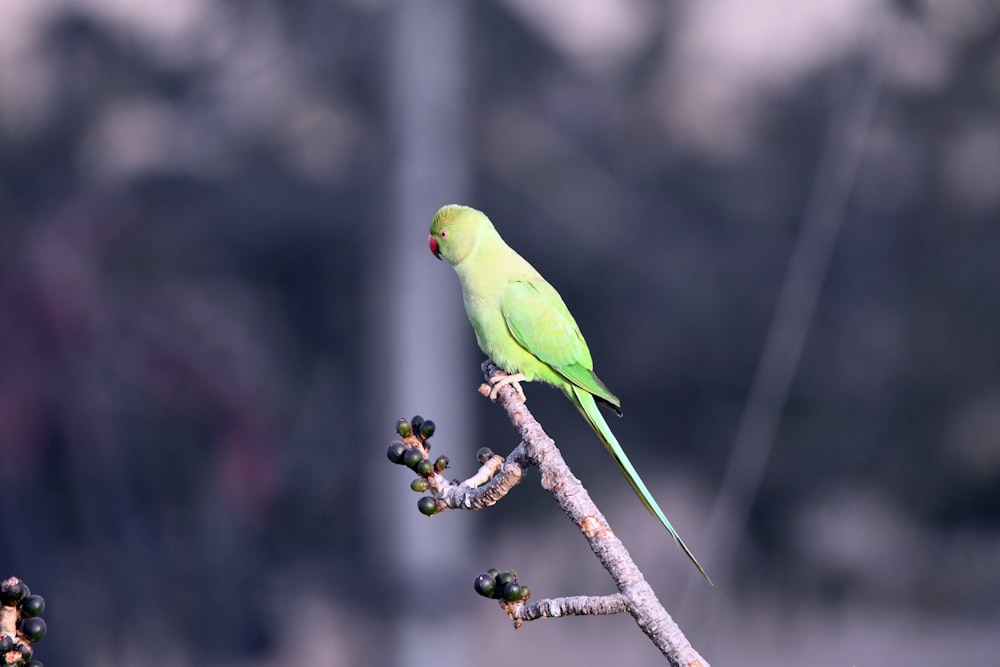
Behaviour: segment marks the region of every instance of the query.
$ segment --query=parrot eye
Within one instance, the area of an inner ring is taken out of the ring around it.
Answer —
[[[439,235],[442,239],[447,238],[448,232],[447,234],[447,230],[441,230],[439,233]]]

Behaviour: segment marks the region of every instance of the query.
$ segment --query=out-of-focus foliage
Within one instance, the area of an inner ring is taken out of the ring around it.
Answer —
[[[358,644],[379,641],[375,621],[395,599],[369,567],[377,527],[363,526],[361,467],[384,464],[384,442],[362,442],[358,416],[381,391],[365,380],[365,294],[387,215],[398,136],[390,124],[387,43],[395,3],[360,0],[265,2],[174,0],[164,3],[4,0],[0,7],[0,518],[4,531],[0,575],[18,574],[47,592],[50,632],[41,657],[54,664],[78,662],[86,645],[106,664],[281,663],[304,640],[283,614],[303,606]],[[494,0],[468,10],[467,98],[468,138],[474,205],[487,211],[509,241],[557,285],[588,337],[600,374],[623,400],[627,418],[612,425],[652,486],[692,490],[681,531],[698,553],[697,524],[716,494],[778,293],[834,125],[868,60],[872,23],[891,25],[879,100],[814,319],[747,532],[738,545],[733,596],[816,600],[850,610],[855,602],[972,623],[1000,615],[1000,224],[1000,11],[988,1],[687,3]],[[556,440],[573,442],[570,463],[603,498],[620,489],[597,442],[551,392],[531,387],[532,405]],[[312,638],[314,664],[339,664]],[[514,516],[500,511],[476,519],[496,525]],[[502,424],[485,404],[477,407],[486,423]],[[418,228],[434,211],[411,211]]]

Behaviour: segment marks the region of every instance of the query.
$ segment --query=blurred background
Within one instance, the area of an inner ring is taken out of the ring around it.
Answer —
[[[485,210],[505,237],[559,289],[589,340],[599,375],[622,399],[625,417],[610,422],[655,495],[717,584],[709,588],[642,507],[583,421],[555,389],[528,385],[529,406],[562,450],[691,642],[715,665],[928,665],[996,662],[1000,596],[1000,5],[990,0],[657,1],[259,0],[3,0],[0,4],[0,470],[0,576],[18,575],[48,600],[49,636],[36,647],[45,664],[264,667],[274,665],[502,665],[513,652],[523,664],[660,664],[662,657],[628,617],[539,621],[514,632],[498,607],[472,593],[474,576],[490,567],[515,568],[536,598],[614,592],[580,536],[531,477],[489,512],[418,515],[408,473],[384,459],[397,417],[419,414],[436,420],[435,452],[449,455],[455,477],[471,475],[478,446],[507,452],[518,443],[501,410],[476,395],[480,359],[451,268],[434,260],[426,248],[427,225],[438,206],[458,200]]]

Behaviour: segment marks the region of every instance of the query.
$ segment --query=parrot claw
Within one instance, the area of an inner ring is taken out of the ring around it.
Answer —
[[[510,374],[512,375],[498,373],[490,377],[490,384],[489,399],[495,401],[501,388],[507,385],[511,385],[516,391],[523,402],[526,402],[526,397],[520,384],[520,382],[526,379],[523,373]]]

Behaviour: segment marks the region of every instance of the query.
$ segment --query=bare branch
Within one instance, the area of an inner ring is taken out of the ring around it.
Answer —
[[[629,612],[642,630],[674,667],[709,667],[660,603],[652,589],[579,480],[571,472],[554,443],[527,409],[519,385],[488,359],[482,367],[489,384],[480,387],[480,393],[503,406],[522,439],[506,459],[484,448],[477,454],[481,465],[478,471],[463,482],[449,481],[442,475],[450,463],[443,455],[431,461],[429,440],[435,431],[434,422],[417,417],[397,422],[397,432],[404,440],[391,443],[387,453],[390,460],[411,468],[418,476],[410,486],[417,492],[431,491],[417,502],[421,513],[432,515],[446,509],[479,510],[495,504],[525,477],[528,467],[537,466],[541,474],[541,485],[549,491],[587,540],[592,550],[615,582],[620,593],[606,596],[579,596],[530,601],[530,588],[517,581],[516,571],[491,570],[477,577],[475,588],[482,596],[497,599],[517,629],[526,621],[575,615],[606,615]]]
[[[436,489],[438,499],[447,507],[453,509],[480,509],[491,506],[497,502],[524,478],[528,464],[520,457],[516,457],[517,449],[505,461],[502,457],[494,456],[480,470],[476,475],[460,484],[446,483],[440,486],[435,484],[436,480],[432,480],[432,488]],[[484,486],[472,486],[475,484],[485,477],[488,481]],[[497,471],[491,477],[486,476],[494,469]],[[439,475],[440,482],[445,482]]]
[[[505,609],[517,628],[524,622],[546,618],[557,618],[573,615],[609,615],[623,613],[628,611],[627,602],[622,593],[603,596],[578,596],[554,598],[528,602],[504,603]]]
[[[507,385],[500,389],[497,399],[520,434],[527,459],[536,464],[541,472],[541,483],[555,498],[563,510],[578,527],[597,557],[616,583],[626,608],[641,629],[659,649],[672,665],[687,667],[709,667],[709,663],[700,656],[659,601],[654,592],[579,480],[569,469],[552,439],[548,436],[530,412],[514,387]],[[481,366],[487,379],[502,375],[504,371],[488,360]]]

